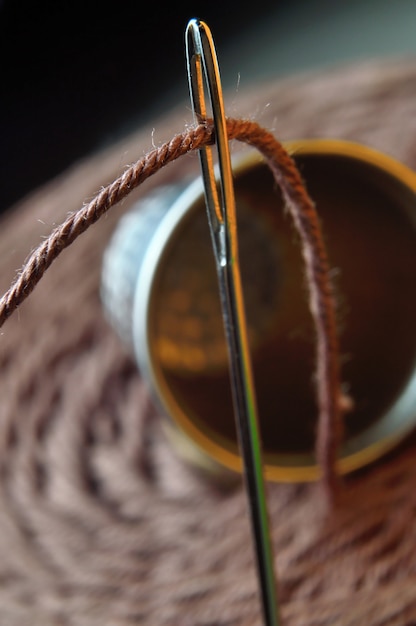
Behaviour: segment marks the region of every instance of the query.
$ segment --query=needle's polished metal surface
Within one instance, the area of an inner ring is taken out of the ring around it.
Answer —
[[[247,329],[242,290],[239,264],[235,199],[222,93],[219,70],[212,36],[207,24],[196,19],[191,19],[186,30],[186,58],[190,92],[195,121],[199,123],[207,119],[205,91],[208,95],[213,116],[220,177],[218,191],[214,170],[212,148],[206,147],[200,150],[200,157],[208,218],[217,269],[225,332],[227,343],[234,410],[244,470],[261,594],[264,622],[266,626],[278,626],[279,622],[276,582],[264,482],[262,456],[254,384],[247,335]]]

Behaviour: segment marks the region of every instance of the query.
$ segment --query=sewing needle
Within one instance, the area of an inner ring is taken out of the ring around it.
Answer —
[[[228,353],[234,411],[242,460],[252,528],[264,622],[265,626],[279,626],[277,593],[264,482],[262,456],[253,377],[248,344],[247,330],[239,264],[235,199],[222,92],[219,70],[213,39],[209,28],[203,21],[194,18],[188,22],[185,36],[188,80],[195,123],[201,123],[207,120],[207,110],[205,92],[207,92],[212,112],[219,169],[219,191],[217,186],[211,145],[199,150],[208,219],[217,270],[221,303]]]

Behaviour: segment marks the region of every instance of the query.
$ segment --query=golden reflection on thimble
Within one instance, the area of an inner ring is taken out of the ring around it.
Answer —
[[[161,304],[155,304],[155,345],[154,349],[162,368],[174,375],[186,377],[199,376],[202,372],[206,374],[224,373],[228,368],[227,348],[224,339],[224,329],[218,293],[218,283],[212,250],[209,244],[206,218],[203,211],[199,211],[198,215],[186,222],[180,235],[180,244],[170,251],[168,260],[159,278],[157,298]],[[238,207],[239,215],[239,237],[241,262],[246,280],[245,303],[249,320],[249,336],[251,348],[256,348],[267,340],[274,318],[278,295],[278,253],[272,231],[260,211],[256,214],[251,206],[240,200]]]

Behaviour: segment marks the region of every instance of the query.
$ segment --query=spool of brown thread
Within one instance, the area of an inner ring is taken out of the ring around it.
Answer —
[[[225,498],[186,464],[179,462],[160,429],[161,418],[150,409],[145,386],[118,339],[103,319],[97,292],[102,254],[121,214],[130,208],[128,202],[112,211],[64,253],[21,309],[2,329],[0,359],[1,370],[0,437],[1,464],[0,523],[1,621],[14,626],[115,623],[121,626],[133,626],[139,621],[147,624],[214,623],[223,626],[257,623],[256,581],[252,572],[244,494],[238,489]],[[268,491],[285,626],[339,625],[398,626],[414,623],[416,617],[414,564],[416,491],[415,438],[411,437],[379,462],[349,476],[344,485],[345,506],[330,510],[323,518],[315,485],[269,485]],[[231,94],[229,100],[241,116],[253,116],[283,139],[299,136],[334,136],[352,138],[391,153],[415,169],[416,69],[414,60],[382,61],[266,83],[254,89]],[[2,289],[6,289],[26,255],[52,228],[103,185],[120,175],[120,163],[137,159],[151,146],[151,126],[141,129],[122,143],[81,163],[27,199],[2,219],[0,241]],[[196,159],[184,158],[159,173],[144,189],[174,183],[197,171]],[[157,144],[183,126],[185,106],[154,122]]]

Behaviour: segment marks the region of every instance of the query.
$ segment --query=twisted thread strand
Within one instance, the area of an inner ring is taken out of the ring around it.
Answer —
[[[335,307],[329,275],[329,264],[317,214],[312,201],[308,195],[294,161],[272,134],[253,121],[234,119],[227,119],[228,139],[236,139],[256,148],[265,158],[283,195],[300,238],[309,293],[309,304],[316,330],[316,361],[317,397],[319,409],[316,452],[328,493],[332,497],[335,493],[338,480],[336,470],[336,457],[342,434],[342,424],[340,406],[340,387]],[[120,177],[100,191],[93,200],[68,217],[64,223],[53,230],[47,239],[34,250],[9,289],[0,300],[0,327],[26,299],[59,254],[72,243],[114,205],[121,201],[133,190],[163,167],[189,152],[214,142],[214,131],[211,122],[191,128],[173,137],[170,141],[151,151],[125,171]]]

